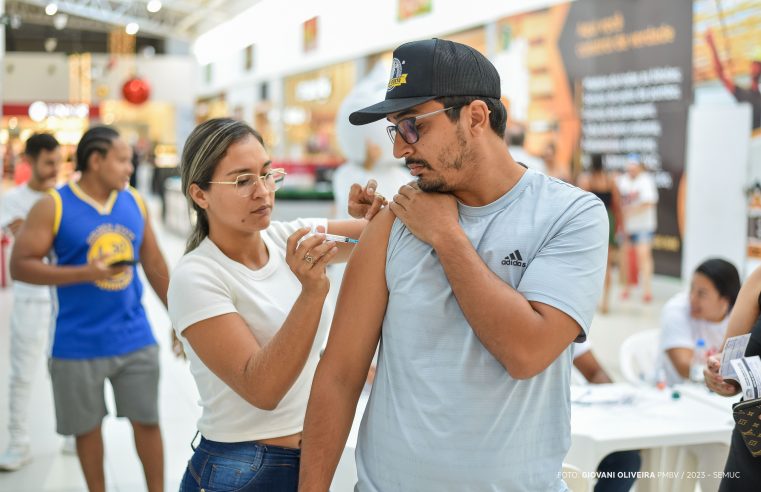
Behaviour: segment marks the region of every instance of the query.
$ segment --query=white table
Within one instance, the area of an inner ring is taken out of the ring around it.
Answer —
[[[633,402],[616,404],[612,403],[572,404],[572,443],[566,461],[577,466],[584,471],[594,471],[602,458],[614,451],[630,450],[709,443],[721,443],[729,445],[733,423],[729,407],[725,408],[678,388],[681,397],[675,400],[670,389],[661,390],[631,386],[626,384],[588,385],[582,390],[593,393],[608,392],[612,389],[633,394]]]
[[[682,481],[688,490],[695,477],[688,473],[674,478],[664,474],[693,471],[711,473],[723,470],[723,462],[714,464],[718,469],[706,470],[689,470],[683,466],[673,452],[669,460],[661,460],[663,451],[683,446],[714,444],[729,446],[733,425],[730,400],[720,400],[718,396],[709,394],[700,388],[679,386],[675,388],[660,390],[653,388],[636,387],[626,384],[590,385],[580,388],[573,388],[571,400],[578,399],[579,394],[587,392],[586,401],[601,401],[597,403],[572,403],[572,444],[565,461],[578,467],[584,472],[594,472],[602,459],[611,452],[629,450],[644,450],[642,471],[655,473],[656,482],[652,482],[654,488],[663,488],[666,480],[670,480],[669,488],[678,488]],[[613,403],[617,396],[627,395],[632,395],[631,402]],[[677,400],[671,396],[674,391],[678,391],[680,396]],[[639,489],[649,488],[643,482]]]
[[[742,395],[739,392],[737,395],[730,397],[724,397],[709,390],[704,384],[688,383],[675,385],[674,389],[678,390],[683,395],[689,396],[691,398],[699,400],[731,413],[732,407],[733,404],[739,401]]]

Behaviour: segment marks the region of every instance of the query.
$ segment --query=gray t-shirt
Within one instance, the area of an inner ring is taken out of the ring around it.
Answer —
[[[571,346],[540,375],[524,380],[514,380],[474,334],[462,312],[433,249],[413,236],[398,219],[392,226],[387,253],[386,272],[389,300],[383,324],[376,378],[359,433],[356,455],[359,491],[562,491],[567,489],[559,474],[570,443],[570,405],[569,382],[572,359]],[[484,262],[495,274],[530,300],[552,305],[575,319],[583,330],[577,341],[584,340],[602,289],[607,253],[608,223],[604,206],[594,195],[529,169],[515,186],[497,201],[483,207],[459,206],[460,223]]]

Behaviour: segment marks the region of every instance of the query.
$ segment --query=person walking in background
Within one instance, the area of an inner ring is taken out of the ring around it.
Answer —
[[[723,348],[729,338],[750,333],[750,338],[744,354],[745,357],[761,356],[761,268],[756,268],[747,279],[740,290],[730,318],[722,346]],[[753,456],[748,449],[736,425],[732,434],[730,447],[719,492],[756,492],[761,481],[761,458]],[[709,357],[704,373],[705,383],[709,389],[723,396],[734,396],[740,392],[740,385],[732,381],[725,381],[721,375],[721,353]]]
[[[622,254],[629,260],[631,248],[636,253],[637,271],[643,294],[642,299],[646,304],[652,301],[652,280],[654,265],[652,251],[652,245],[657,227],[657,213],[658,193],[654,179],[644,166],[638,154],[630,154],[628,157],[627,172],[619,176],[617,183],[622,199],[622,204],[625,238]],[[622,298],[629,298],[629,281],[622,292]]]
[[[44,351],[51,322],[51,299],[49,287],[14,281],[13,286],[13,304],[10,322],[10,360],[9,419],[8,425],[10,440],[7,448],[0,458],[0,470],[7,471],[17,470],[32,460],[27,415],[32,385],[36,375],[37,364]],[[31,174],[29,181],[9,191],[0,203],[0,227],[14,236],[18,234],[33,205],[55,186],[62,159],[62,152],[58,142],[51,134],[41,133],[32,135],[27,139],[24,153],[30,164]]]
[[[600,311],[606,314],[609,310],[609,301],[611,285],[611,270],[617,259],[618,247],[617,239],[618,235],[623,229],[623,215],[621,207],[621,197],[614,177],[605,170],[602,154],[592,154],[589,172],[581,174],[576,182],[579,187],[594,194],[602,201],[605,206],[609,222],[608,257],[602,300],[600,306]]]
[[[202,438],[187,466],[180,490],[294,491],[298,488],[301,434],[312,379],[330,318],[331,306],[324,303],[330,286],[325,269],[330,262],[347,260],[354,245],[325,240],[324,231],[357,239],[368,221],[364,220],[328,221],[324,219],[302,219],[287,223],[271,221],[276,192],[285,178],[284,170],[273,167],[260,135],[245,123],[230,119],[212,119],[194,128],[184,147],[181,165],[182,188],[197,219],[184,255],[173,272],[169,290],[169,315],[183,345],[200,395],[202,414],[197,426]],[[380,202],[376,194],[369,202]],[[318,233],[307,236],[313,227]]]
[[[101,426],[107,410],[104,398],[104,383],[108,378],[114,391],[117,416],[128,418],[133,428],[135,447],[142,463],[149,492],[163,491],[163,450],[158,411],[158,389],[159,373],[158,348],[141,302],[143,287],[134,265],[140,263],[153,289],[165,304],[169,277],[166,263],[158,247],[144,203],[137,191],[127,186],[132,172],[131,149],[113,128],[95,126],[84,133],[76,149],[76,165],[82,176],[78,182],[70,182],[42,199],[33,207],[17,240],[11,259],[11,273],[14,279],[40,285],[54,285],[56,313],[49,367],[52,382],[58,434],[76,436],[77,455],[90,492],[105,492],[104,453]],[[48,265],[44,259],[51,250],[56,260]]]

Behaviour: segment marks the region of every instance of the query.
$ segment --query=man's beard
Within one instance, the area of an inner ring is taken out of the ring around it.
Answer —
[[[442,170],[447,170],[451,169],[458,170],[462,169],[465,161],[470,159],[471,153],[463,134],[459,124],[456,131],[457,143],[453,144],[442,150],[439,154],[438,159],[442,164]],[[419,177],[417,181],[419,188],[423,191],[428,192],[449,193],[455,190],[453,186],[445,181],[443,177],[439,175],[426,180]],[[423,165],[426,169],[433,170],[426,160],[417,160],[413,162]]]

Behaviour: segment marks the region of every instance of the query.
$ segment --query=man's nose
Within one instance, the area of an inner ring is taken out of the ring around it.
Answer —
[[[397,132],[394,140],[393,151],[395,158],[403,158],[411,155],[414,150],[411,144],[409,144],[403,139],[401,135]]]

